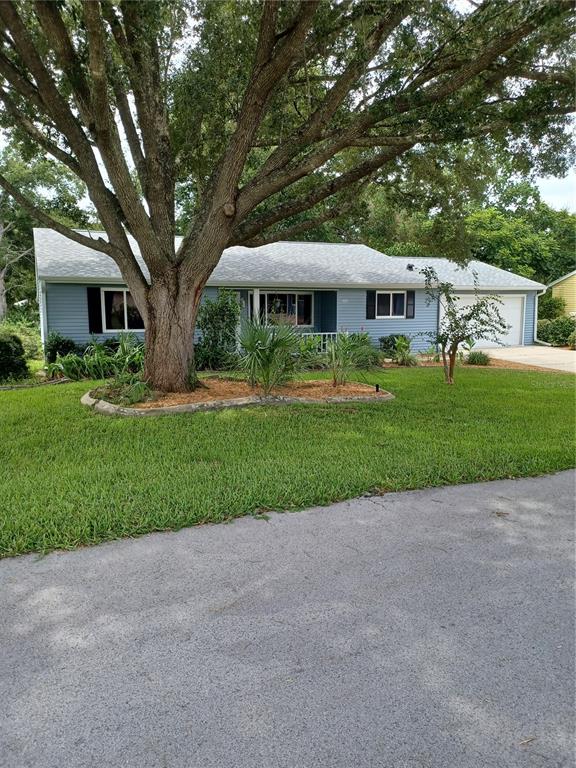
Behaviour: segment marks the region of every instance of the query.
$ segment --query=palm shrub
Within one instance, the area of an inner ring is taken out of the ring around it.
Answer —
[[[242,326],[239,339],[241,351],[239,366],[246,374],[251,386],[260,386],[264,395],[269,395],[273,389],[289,381],[293,378],[300,366],[299,349],[299,336],[292,326],[286,324],[266,325],[256,320],[246,320]]]
[[[366,370],[378,363],[378,353],[373,346],[367,333],[340,333],[327,344],[326,365],[331,374],[333,386],[343,385],[348,382],[352,373],[361,370]]]

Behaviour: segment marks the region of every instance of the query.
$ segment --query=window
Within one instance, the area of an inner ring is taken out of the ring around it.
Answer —
[[[102,289],[102,306],[103,328],[103,332],[134,331],[144,331],[144,324],[142,318],[129,291],[125,289]]]
[[[404,318],[406,313],[406,292],[382,292],[378,291],[376,294],[376,318]]]
[[[273,292],[260,292],[260,318],[265,321],[272,320],[304,327],[313,325],[313,293]],[[253,317],[253,293],[249,294],[249,309],[250,317]]]

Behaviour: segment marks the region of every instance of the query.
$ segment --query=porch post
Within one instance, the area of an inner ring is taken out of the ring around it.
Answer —
[[[260,320],[260,292],[259,288],[253,288],[253,315],[252,320],[254,321],[255,319]]]

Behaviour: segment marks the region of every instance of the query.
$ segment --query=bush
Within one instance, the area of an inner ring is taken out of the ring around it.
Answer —
[[[108,341],[100,342],[95,340],[87,347],[82,355],[72,352],[63,355],[57,354],[55,362],[47,364],[47,371],[50,378],[59,375],[74,380],[79,380],[84,378],[101,379],[126,375],[139,375],[143,372],[144,358],[144,346],[133,334],[127,333],[121,335],[113,347]]]
[[[537,338],[542,341],[548,342],[549,329],[551,324],[551,320],[547,319],[537,321]]]
[[[573,331],[568,338],[567,343],[571,350],[576,350],[576,331]]]
[[[379,344],[380,350],[384,353],[385,357],[390,358],[394,358],[396,350],[396,343],[398,339],[404,339],[409,341],[408,337],[404,335],[390,335],[386,336],[379,337]]]
[[[80,349],[76,343],[71,339],[63,336],[60,333],[52,331],[49,335],[46,341],[44,353],[45,352],[46,363],[55,363],[58,355],[63,356],[73,353],[74,354],[78,354]]]
[[[0,381],[15,380],[20,380],[27,377],[29,374],[25,356],[24,348],[19,337],[15,334],[2,331],[0,334]]]
[[[470,365],[483,366],[491,365],[490,364],[491,357],[486,353],[482,351],[476,350],[469,353],[466,359],[466,363]]]
[[[552,320],[563,315],[565,308],[565,300],[561,297],[556,297],[552,295],[552,291],[548,290],[547,292],[538,298],[538,319],[541,320],[545,319]]]
[[[567,316],[563,316],[552,320],[545,330],[546,338],[540,337],[542,340],[547,341],[553,346],[564,346],[568,344],[568,340],[570,336],[576,329],[576,318]]]
[[[219,289],[216,300],[205,299],[200,308],[197,323],[201,338],[195,347],[195,366],[197,370],[207,369],[214,370],[223,370],[231,367],[237,362],[237,330],[240,314],[240,307],[236,292],[228,289]]]
[[[393,356],[393,358],[398,365],[408,367],[414,367],[418,365],[417,357],[411,352],[411,344],[410,339],[404,336],[399,336],[396,340],[396,344]]]
[[[378,352],[374,348],[367,333],[341,333],[328,343],[326,355],[326,364],[331,373],[333,386],[345,384],[353,371],[364,370],[374,366],[378,361]]]
[[[273,389],[291,380],[300,366],[299,349],[299,336],[292,326],[284,324],[272,325],[264,325],[256,320],[249,320],[243,324],[239,339],[242,352],[239,363],[240,368],[246,372],[249,383],[253,386],[259,385],[265,395],[269,395]]]
[[[42,349],[39,328],[36,322],[22,314],[11,313],[0,323],[0,331],[18,336],[24,349],[24,354],[27,359],[32,359],[40,357]]]
[[[129,406],[141,402],[152,399],[153,393],[148,383],[143,380],[139,374],[125,373],[113,378],[106,386],[95,389],[94,394],[98,397],[104,399],[115,404]]]
[[[321,335],[308,335],[306,336],[299,336],[298,347],[298,355],[301,368],[307,370],[322,369],[325,365],[325,355],[321,352],[322,344],[322,339]]]

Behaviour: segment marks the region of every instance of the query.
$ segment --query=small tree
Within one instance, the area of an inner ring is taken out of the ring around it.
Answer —
[[[471,339],[481,339],[498,342],[501,335],[510,328],[500,313],[498,305],[502,303],[497,297],[479,295],[476,277],[474,283],[475,301],[470,305],[463,305],[459,303],[453,284],[440,281],[434,268],[428,267],[421,270],[426,280],[427,303],[438,302],[440,313],[437,331],[428,335],[432,343],[439,347],[442,357],[446,384],[454,384],[454,372],[459,345]]]

